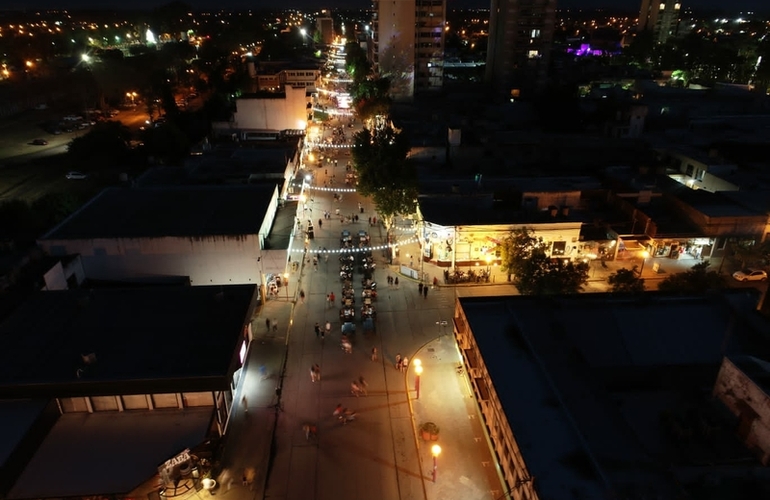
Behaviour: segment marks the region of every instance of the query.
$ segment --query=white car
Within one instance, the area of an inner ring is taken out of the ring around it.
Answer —
[[[87,178],[88,177],[86,174],[79,172],[75,171],[71,171],[66,174],[66,179],[71,180],[82,180]]]
[[[732,275],[735,280],[743,282],[750,281],[766,281],[768,278],[767,274],[764,270],[756,269],[745,269],[743,270],[737,271]]]

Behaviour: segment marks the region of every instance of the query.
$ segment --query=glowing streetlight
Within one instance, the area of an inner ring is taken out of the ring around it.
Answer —
[[[437,459],[441,452],[441,447],[437,444],[432,446],[431,451],[433,458],[432,480],[435,484],[437,476]]]
[[[423,368],[419,359],[413,360],[415,372],[415,385],[416,399],[419,399],[420,395],[420,378],[423,371]]]
[[[304,38],[307,34],[307,32],[305,28],[301,28],[300,31],[300,33]]]
[[[91,56],[85,53],[81,55],[81,60],[86,63],[90,62],[91,58]]]

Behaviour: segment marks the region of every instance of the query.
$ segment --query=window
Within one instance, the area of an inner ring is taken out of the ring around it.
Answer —
[[[701,181],[703,180],[705,172],[705,169],[699,169],[696,173],[696,180]]]
[[[530,34],[530,38],[534,39],[540,37],[541,31],[540,29],[532,29]]]
[[[660,3],[659,8],[659,10],[665,10],[665,3]]]
[[[529,50],[527,54],[528,58],[531,59],[539,58],[540,55],[538,50]]]
[[[558,241],[553,243],[552,251],[552,255],[555,256],[562,256],[565,254],[566,248],[566,241]]]

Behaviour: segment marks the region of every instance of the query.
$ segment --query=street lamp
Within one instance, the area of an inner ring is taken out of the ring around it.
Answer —
[[[437,476],[437,459],[441,452],[441,447],[437,444],[432,446],[431,451],[433,458],[432,480],[435,484]]]
[[[423,371],[423,368],[421,364],[421,360],[417,359],[414,359],[413,362],[415,369],[415,375],[416,373],[415,381],[415,385],[416,399],[419,399],[420,395],[420,377]]]
[[[641,277],[643,272],[644,267],[646,262],[646,260],[650,255],[648,251],[643,251],[642,254],[643,260],[641,268],[639,272],[639,276]]]
[[[284,281],[284,285],[283,283],[284,288],[286,291],[286,297],[288,301],[288,279],[289,275],[288,273],[284,273],[283,275]]]

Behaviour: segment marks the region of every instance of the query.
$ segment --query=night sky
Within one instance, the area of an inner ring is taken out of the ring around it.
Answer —
[[[282,2],[275,2],[263,0],[189,0],[185,2],[193,7],[202,9],[213,8],[253,9],[268,8],[279,5],[283,8],[287,7],[308,8],[317,8],[321,6],[330,8],[339,7],[365,8],[370,6],[371,2],[367,0],[286,0]],[[73,9],[84,8],[149,9],[169,2],[162,0],[133,0],[129,2],[122,0],[2,0],[0,9],[61,8]],[[697,9],[722,9],[727,5],[731,11],[770,10],[770,3],[766,0],[732,0],[728,2],[721,0],[682,0],[683,7],[691,7]],[[560,0],[558,4],[559,8],[586,8],[611,7],[616,10],[637,10],[642,0]],[[490,2],[482,0],[448,0],[448,8],[475,7],[488,7]]]

